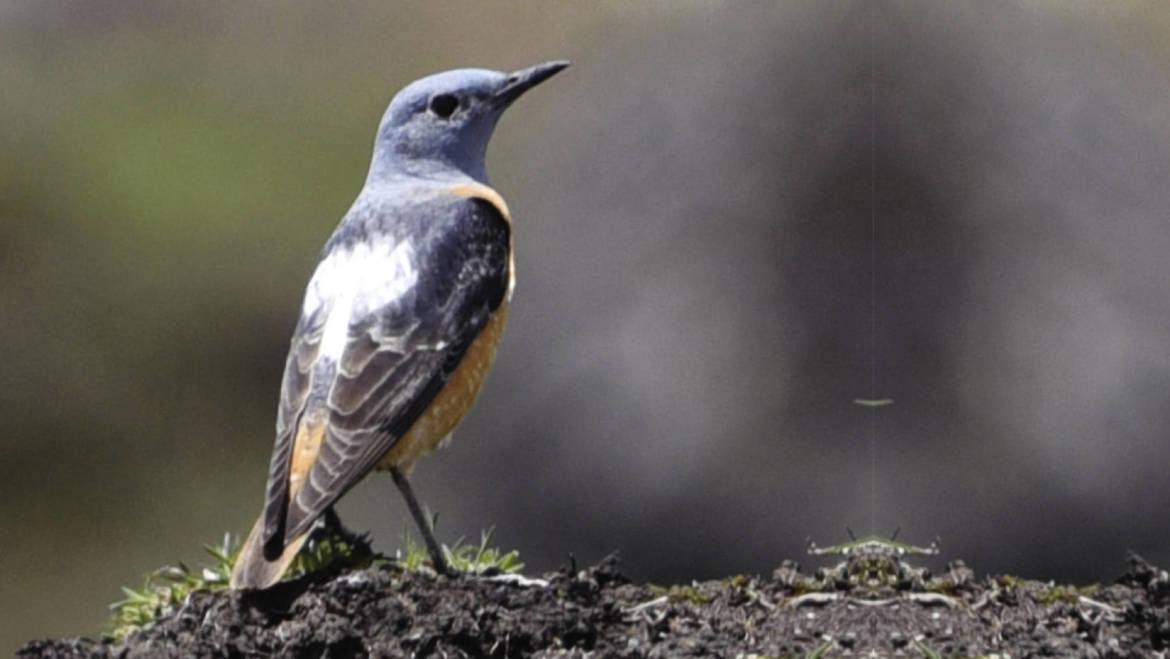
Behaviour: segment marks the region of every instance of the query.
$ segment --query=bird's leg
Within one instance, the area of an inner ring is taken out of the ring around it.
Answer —
[[[406,501],[409,510],[423,538],[435,569],[437,573],[450,576],[454,573],[445,559],[437,542],[434,537],[428,521],[425,517],[414,495],[411,487],[405,475],[395,467],[391,467],[390,471],[395,483]]]

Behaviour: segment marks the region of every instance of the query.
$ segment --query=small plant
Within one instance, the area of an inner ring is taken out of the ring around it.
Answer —
[[[442,545],[441,550],[449,565],[457,571],[477,575],[485,575],[520,572],[525,565],[519,560],[519,551],[513,550],[505,553],[493,546],[495,529],[493,527],[481,532],[480,542],[476,544],[469,544],[460,539],[452,546]],[[425,548],[417,544],[408,532],[404,532],[406,549],[395,552],[395,560],[404,569],[410,571],[417,570],[429,564],[431,559]]]
[[[366,534],[357,535],[327,527],[316,530],[290,565],[283,578],[288,579],[295,578],[308,574],[326,571],[334,572],[363,569],[371,564],[376,558]],[[235,559],[234,553],[231,560],[234,565]]]
[[[930,648],[918,640],[914,640],[914,644],[917,650],[922,653],[924,659],[943,659],[941,655]]]
[[[213,591],[227,588],[237,548],[230,534],[226,534],[220,547],[204,545],[204,549],[216,560],[210,567],[204,566],[195,574],[182,561],[176,566],[164,566],[148,575],[142,588],[137,590],[126,587],[121,588],[126,598],[110,605],[113,614],[108,624],[109,636],[119,641],[150,624],[157,618],[174,612],[192,592],[200,590]]]

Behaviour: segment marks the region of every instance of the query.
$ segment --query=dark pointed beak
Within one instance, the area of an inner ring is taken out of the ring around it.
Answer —
[[[495,98],[501,105],[506,106],[512,102],[526,91],[554,75],[569,66],[569,61],[560,60],[545,63],[511,73],[507,78],[504,84],[495,94]]]

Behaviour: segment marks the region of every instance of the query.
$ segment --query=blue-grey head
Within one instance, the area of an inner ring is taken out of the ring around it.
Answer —
[[[485,159],[488,143],[498,120],[506,108],[526,91],[567,67],[567,61],[554,61],[510,73],[481,69],[459,69],[428,76],[406,86],[392,100],[379,125],[368,182],[390,179],[399,175],[443,178],[459,172],[486,183]]]

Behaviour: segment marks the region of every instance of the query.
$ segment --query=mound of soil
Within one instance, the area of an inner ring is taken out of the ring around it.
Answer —
[[[854,551],[838,564],[807,574],[788,560],[768,577],[739,576],[666,588],[634,584],[622,576],[613,557],[583,571],[567,567],[540,580],[511,577],[441,577],[427,571],[406,572],[388,562],[338,576],[311,575],[259,593],[194,593],[181,609],[121,642],[68,639],[30,642],[17,653],[21,657],[588,657],[913,657],[954,656],[1161,657],[1170,645],[1170,576],[1132,555],[1126,573],[1112,585],[1082,589],[1002,576],[979,579],[960,561],[950,563],[942,574],[932,575],[895,550],[870,547],[871,551]]]

